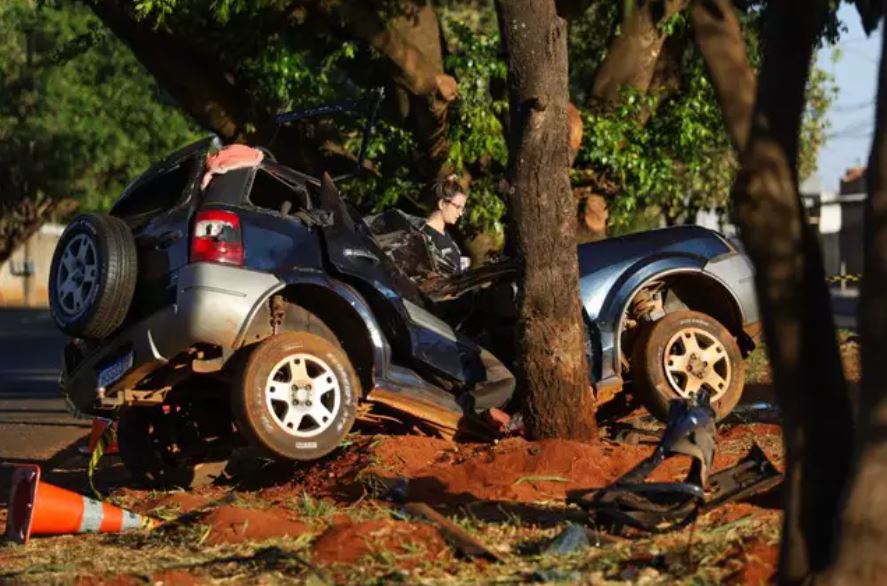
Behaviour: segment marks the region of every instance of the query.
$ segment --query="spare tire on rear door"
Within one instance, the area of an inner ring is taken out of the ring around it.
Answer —
[[[134,294],[138,270],[135,241],[127,225],[121,219],[105,214],[84,214],[76,217],[62,234],[53,256],[49,282],[49,300],[51,313],[56,324],[61,330],[73,337],[98,339],[108,336],[121,325],[129,309]]]

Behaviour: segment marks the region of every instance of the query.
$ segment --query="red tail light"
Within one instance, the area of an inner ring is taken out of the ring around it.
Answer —
[[[240,219],[234,212],[222,210],[205,210],[198,212],[195,220],[191,243],[190,262],[198,262],[203,261],[239,265],[243,265],[243,246]]]

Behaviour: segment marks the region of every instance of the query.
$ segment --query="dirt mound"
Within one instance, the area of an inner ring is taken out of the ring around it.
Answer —
[[[384,476],[399,476],[409,479],[409,499],[432,503],[451,504],[469,503],[479,500],[530,502],[545,500],[563,500],[569,490],[604,486],[626,471],[651,451],[647,448],[616,447],[606,443],[589,444],[563,440],[550,440],[531,442],[518,438],[509,439],[493,446],[459,446],[425,438],[384,438],[373,451],[377,465],[367,471]]]
[[[513,437],[496,444],[460,444],[437,438],[410,436],[376,436],[372,442],[362,442],[332,458],[300,467],[290,482],[260,491],[260,498],[266,502],[277,503],[306,493],[315,498],[331,498],[340,502],[355,501],[366,492],[378,494],[377,485],[390,486],[402,478],[408,486],[407,498],[433,504],[456,505],[482,501],[510,501],[522,503],[545,501],[562,501],[570,491],[603,487],[615,480],[653,452],[652,442],[634,446],[603,441],[591,444],[565,440],[547,440],[535,442]],[[719,436],[714,466],[716,471],[733,465],[746,454],[754,439],[759,442],[771,458],[780,461],[781,442],[780,427],[775,425],[754,424],[734,426]],[[650,476],[651,481],[683,480],[690,466],[690,458],[678,457],[670,459]],[[383,483],[375,483],[373,479],[384,479]]]
[[[427,561],[440,559],[450,555],[450,549],[444,539],[434,527],[423,524],[389,520],[374,520],[356,523],[348,522],[335,525],[326,530],[314,543],[314,561],[321,564],[331,564],[335,563],[354,564],[366,555],[384,552],[390,552],[396,556],[398,565],[405,570]]]
[[[148,512],[160,509],[174,509],[181,513],[188,513],[209,503],[213,500],[210,496],[197,494],[190,492],[174,492],[176,493],[167,494],[138,503],[133,507],[139,512]]]
[[[224,543],[241,543],[247,541],[260,541],[275,537],[287,536],[296,537],[309,531],[308,526],[303,523],[287,519],[275,512],[238,507],[229,505],[215,509],[202,517],[200,523],[210,526],[210,532],[204,543],[208,545],[216,545]]]

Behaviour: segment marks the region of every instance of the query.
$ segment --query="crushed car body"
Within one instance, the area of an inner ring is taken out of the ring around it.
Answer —
[[[508,259],[448,277],[433,273],[434,258],[419,240],[405,247],[403,237],[417,226],[404,214],[396,231],[366,220],[340,196],[335,180],[326,174],[316,177],[277,163],[271,151],[238,146],[234,154],[209,138],[185,148],[154,166],[126,189],[109,214],[85,214],[73,220],[59,241],[50,278],[50,304],[57,325],[71,337],[63,357],[61,387],[72,408],[91,415],[119,417],[120,452],[132,474],[149,482],[169,482],[186,464],[214,457],[245,439],[276,457],[294,460],[317,459],[337,447],[367,405],[375,403],[424,420],[441,433],[470,435],[480,420],[473,416],[491,409],[508,409],[513,391],[514,290],[520,264]],[[580,284],[589,366],[596,389],[621,385],[627,377],[650,410],[664,420],[669,400],[709,391],[718,418],[728,414],[739,399],[744,381],[743,356],[752,348],[758,320],[750,261],[718,233],[696,227],[677,227],[616,238],[579,246]],[[364,140],[356,168],[361,168],[380,95],[281,117],[282,122],[356,108],[367,115]],[[467,313],[447,310],[450,302],[461,303]]]

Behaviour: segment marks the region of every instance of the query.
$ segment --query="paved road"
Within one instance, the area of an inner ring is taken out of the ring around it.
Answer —
[[[859,292],[857,288],[848,289],[844,291],[837,289],[832,289],[832,306],[836,327],[857,331],[857,312],[859,296]]]
[[[0,460],[21,460],[45,461],[87,433],[90,422],[71,418],[57,392],[57,378],[64,338],[55,327],[46,311],[38,310],[13,310],[0,308]]]

